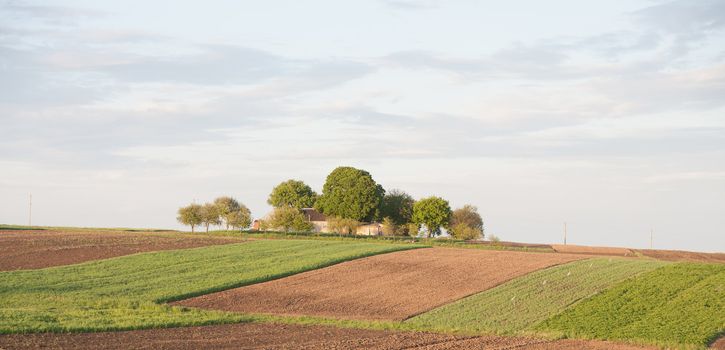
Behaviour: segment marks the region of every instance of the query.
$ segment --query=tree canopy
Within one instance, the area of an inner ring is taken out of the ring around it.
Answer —
[[[390,218],[395,225],[404,225],[412,221],[413,206],[415,202],[412,196],[401,190],[394,189],[385,194],[382,200],[381,209],[381,216],[384,218]]]
[[[201,221],[205,226],[207,233],[210,225],[220,225],[221,223],[219,208],[215,204],[211,203],[205,203],[201,208],[200,213],[201,211]]]
[[[313,228],[311,223],[307,220],[302,212],[295,208],[289,207],[279,207],[274,209],[264,223],[266,227],[271,229],[280,230],[287,232],[292,231],[309,231]]]
[[[454,238],[467,240],[480,238],[483,237],[483,221],[475,206],[467,204],[462,207],[457,209],[452,212],[450,224],[450,233]]]
[[[323,187],[322,195],[318,199],[314,207],[325,215],[340,217],[360,221],[371,221],[379,217],[380,205],[385,192],[383,188],[375,182],[370,174],[366,171],[350,167],[338,167],[329,174]]]
[[[202,206],[197,204],[192,204],[178,209],[178,215],[177,220],[184,225],[189,225],[193,233],[195,226],[202,224]]]
[[[272,191],[267,202],[274,207],[291,207],[299,209],[313,207],[317,199],[318,195],[307,185],[304,182],[290,179],[277,185]]]
[[[441,227],[445,227],[449,224],[451,215],[451,210],[448,202],[445,200],[439,197],[432,196],[418,201],[414,204],[412,219],[414,223],[425,225],[428,230],[427,237],[436,236],[441,233]]]
[[[219,197],[214,200],[214,205],[217,207],[220,218],[226,225],[226,229],[228,230],[230,224],[229,219],[231,214],[236,215],[236,212],[240,210],[241,207],[239,202],[235,199],[231,197],[227,196],[222,196],[224,197]]]

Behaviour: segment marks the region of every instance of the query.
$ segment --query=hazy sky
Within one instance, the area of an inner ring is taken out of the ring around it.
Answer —
[[[265,201],[273,185],[290,178],[303,180],[319,191],[329,171],[346,164],[367,170],[387,189],[403,189],[417,198],[436,194],[449,200],[454,208],[468,203],[478,206],[488,231],[507,241],[561,242],[563,222],[568,222],[570,243],[648,247],[650,227],[655,229],[655,247],[725,252],[725,1],[403,1],[87,1],[0,1],[0,223],[27,224],[29,192],[33,193],[33,224],[50,225],[182,228],[175,220],[177,208],[192,201],[203,202],[224,194],[236,197],[260,217],[270,209]]]

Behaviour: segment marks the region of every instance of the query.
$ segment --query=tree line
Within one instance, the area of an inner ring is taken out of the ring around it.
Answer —
[[[274,187],[268,198],[268,204],[274,207],[273,211],[260,222],[260,229],[265,230],[298,231],[310,231],[314,228],[302,211],[303,208],[314,208],[326,216],[328,229],[334,232],[345,234],[355,233],[356,229],[364,222],[381,222],[383,235],[418,236],[421,232],[427,237],[439,236],[445,228],[453,238],[468,240],[482,238],[484,234],[483,221],[475,206],[468,205],[452,210],[448,201],[440,197],[432,196],[416,200],[405,191],[394,189],[388,192],[379,184],[372,177],[367,171],[350,167],[338,167],[327,176],[321,194],[316,193],[311,187],[299,180],[291,180],[285,181]],[[220,225],[223,220],[229,227],[244,228],[250,224],[248,211],[241,203],[233,202],[245,209],[246,221],[232,220],[233,224],[224,218],[235,209],[212,212],[220,205],[215,202],[201,206],[199,224],[212,225]],[[179,221],[187,225],[191,225],[190,220],[182,221],[182,211],[186,212],[193,205],[179,209]],[[204,211],[212,211],[205,217]]]
[[[224,196],[215,199],[212,203],[198,204],[194,203],[184,207],[179,208],[177,220],[181,223],[191,227],[191,231],[194,232],[196,226],[204,225],[207,233],[210,225],[225,225],[227,230],[231,227],[237,229],[247,228],[251,223],[251,212],[247,207],[231,197]]]

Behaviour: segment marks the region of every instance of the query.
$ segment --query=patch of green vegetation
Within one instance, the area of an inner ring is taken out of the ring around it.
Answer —
[[[515,279],[498,286],[414,317],[406,321],[420,329],[429,329],[441,331],[452,331],[473,334],[491,333],[504,334],[516,334],[529,329],[548,318],[558,314],[574,303],[598,293],[614,284],[641,273],[653,270],[665,264],[657,261],[614,258],[597,258],[574,262],[537,271]]]
[[[168,306],[159,303],[176,300],[283,277],[353,259],[377,254],[421,247],[413,245],[395,245],[358,242],[351,243],[292,240],[267,240],[252,242],[190,249],[139,254],[75,265],[36,270],[5,272],[0,273],[0,333],[122,330],[146,328],[238,322],[249,320],[247,316],[229,313]]]
[[[725,265],[714,264],[679,263],[666,266],[622,283],[542,323],[537,328],[543,331],[553,331],[569,337],[594,338],[616,340],[624,340],[665,346],[687,344],[698,346],[706,346],[725,330]]]
[[[378,236],[356,235],[344,235],[332,233],[306,232],[287,232],[265,231],[232,231],[214,230],[216,231],[194,233],[193,235],[202,235],[264,239],[292,239],[357,242],[363,241],[368,242],[402,244],[411,244],[428,246],[492,250],[520,251],[533,252],[555,252],[552,248],[544,245],[534,246],[511,246],[504,243],[484,242],[473,242],[448,238],[432,238],[401,236]]]

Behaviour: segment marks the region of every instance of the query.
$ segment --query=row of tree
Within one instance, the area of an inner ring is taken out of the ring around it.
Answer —
[[[217,198],[212,203],[198,204],[194,203],[184,207],[179,208],[177,220],[181,223],[190,226],[193,233],[197,225],[204,225],[207,233],[210,225],[225,225],[227,230],[231,227],[237,229],[249,227],[251,223],[251,214],[249,209],[232,197],[225,196]]]
[[[288,180],[274,187],[267,202],[274,207],[273,211],[260,222],[260,230],[303,231],[311,231],[313,227],[309,219],[302,212],[302,208],[314,208],[326,216],[328,229],[340,233],[354,233],[359,225],[364,222],[381,222],[384,235],[403,235],[418,236],[423,228],[426,237],[440,236],[444,227],[453,238],[470,240],[483,237],[483,221],[475,206],[467,205],[452,211],[449,204],[444,198],[433,196],[416,200],[404,191],[394,190],[387,193],[383,187],[377,183],[367,171],[350,167],[337,167],[327,177],[321,194],[317,194],[310,186],[299,180]],[[248,208],[231,197],[219,197],[214,202],[201,205],[193,204],[179,209],[178,222],[191,226],[192,232],[197,225],[205,225],[207,232],[210,225],[226,225],[226,228],[247,228],[251,223],[251,217]]]
[[[280,183],[272,191],[267,202],[276,209],[262,222],[261,229],[269,229],[302,231],[311,230],[312,226],[302,213],[300,209],[313,207],[328,217],[328,229],[341,233],[352,233],[361,222],[381,222],[383,234],[417,236],[423,227],[427,237],[441,235],[443,227],[454,237],[460,239],[474,239],[483,237],[483,221],[475,206],[467,205],[452,211],[449,203],[442,198],[433,196],[417,200],[402,190],[393,190],[387,193],[381,185],[377,184],[367,171],[350,167],[338,167],[328,175],[320,196],[302,181],[290,180]]]

